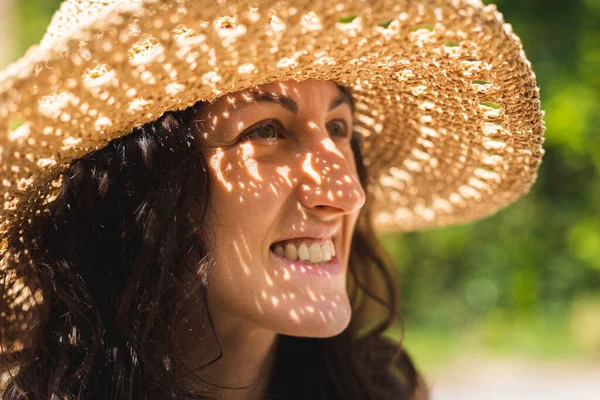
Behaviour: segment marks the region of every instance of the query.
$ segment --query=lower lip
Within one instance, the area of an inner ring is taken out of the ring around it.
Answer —
[[[344,269],[337,256],[334,256],[329,262],[317,265],[306,263],[300,260],[292,261],[276,254],[269,250],[270,256],[275,262],[280,264],[284,268],[289,271],[290,274],[302,274],[325,278],[332,277],[343,273],[345,269]]]

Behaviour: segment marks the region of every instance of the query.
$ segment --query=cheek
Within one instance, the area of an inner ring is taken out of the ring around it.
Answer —
[[[269,220],[269,215],[277,212],[279,204],[290,195],[292,183],[289,176],[290,169],[281,163],[274,163],[264,162],[248,157],[241,157],[236,154],[224,154],[220,157],[214,154],[209,165],[212,178],[212,203],[217,210],[226,211],[227,217],[233,216],[247,220],[257,219],[262,220]]]

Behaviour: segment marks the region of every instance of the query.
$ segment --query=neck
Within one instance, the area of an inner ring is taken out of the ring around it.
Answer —
[[[262,400],[268,389],[267,385],[271,374],[277,346],[277,334],[273,332],[252,324],[245,320],[227,315],[216,310],[210,310],[218,342],[210,330],[199,331],[197,328],[208,325],[195,323],[184,330],[186,339],[183,350],[186,366],[191,370],[198,368],[196,373],[202,380],[200,380],[189,374],[181,380],[186,390],[192,390],[197,393],[204,393],[215,395],[224,400]],[[251,387],[242,389],[226,389],[221,386],[230,386],[234,387],[247,386]],[[222,348],[221,358],[217,361],[209,363],[219,356],[219,341]],[[203,380],[219,386],[217,389]]]

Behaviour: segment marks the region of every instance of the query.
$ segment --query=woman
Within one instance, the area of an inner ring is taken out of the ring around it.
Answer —
[[[400,346],[382,335],[399,314],[394,279],[372,228],[409,230],[469,220],[489,214],[525,193],[536,177],[543,126],[534,76],[517,42],[494,9],[470,2],[347,3],[339,5],[257,2],[253,8],[237,2],[209,5],[191,1],[93,2],[65,1],[40,45],[1,75],[2,124],[8,131],[3,147],[4,197],[2,267],[3,276],[1,341],[7,375],[4,398],[29,398],[410,399],[427,397],[413,362]]]

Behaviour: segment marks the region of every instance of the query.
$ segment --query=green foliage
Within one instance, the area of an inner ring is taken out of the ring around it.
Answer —
[[[61,0],[15,0],[16,14],[16,26],[18,26],[19,31],[17,47],[19,54],[23,54],[27,48],[34,44],[39,43],[53,14],[59,7]]]
[[[594,22],[600,20],[600,2],[592,0],[566,2],[535,0],[524,2],[516,0],[500,0],[495,3],[520,37],[538,78],[547,129],[544,146],[546,151],[537,182],[530,193],[513,205],[495,215],[472,224],[414,233],[385,235],[383,241],[395,259],[402,286],[403,314],[407,327],[407,344],[415,343],[414,350],[427,361],[432,358],[420,336],[432,331],[443,332],[458,330],[451,340],[470,334],[475,335],[486,346],[518,354],[529,348],[531,357],[549,353],[560,355],[575,353],[583,346],[578,338],[584,327],[576,324],[572,329],[562,329],[577,315],[571,309],[580,299],[600,291],[600,76],[600,32]],[[446,343],[447,334],[440,334],[437,340]]]

